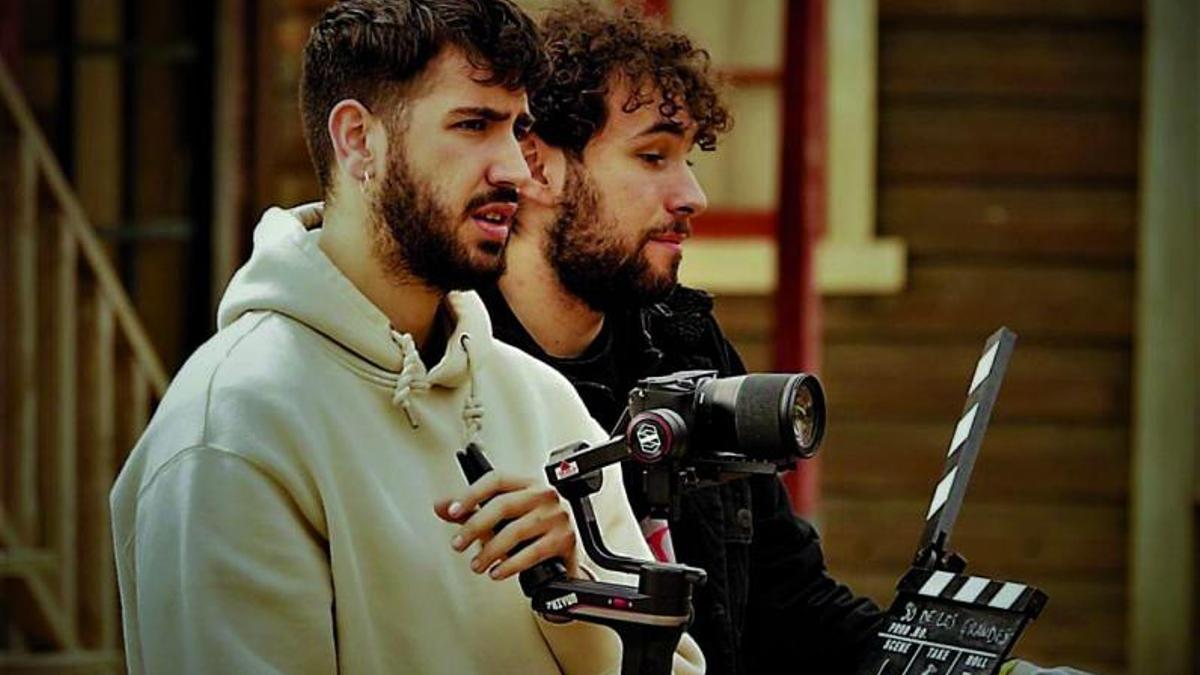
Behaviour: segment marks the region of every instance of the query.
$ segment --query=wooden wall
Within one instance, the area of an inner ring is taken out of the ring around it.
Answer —
[[[823,494],[820,523],[831,567],[839,577],[882,602],[890,601],[894,581],[910,562],[976,358],[987,335],[1003,323],[1021,335],[952,545],[967,557],[973,573],[1028,581],[1049,592],[1050,606],[1021,642],[1018,652],[1036,660],[1116,674],[1125,670],[1132,316],[1134,291],[1142,10],[1137,0],[1085,0],[1045,3],[1022,0],[880,0],[878,232],[903,238],[910,250],[908,287],[898,296],[825,298],[823,372],[830,399],[830,431],[822,466]],[[770,365],[769,299],[728,297],[718,300],[723,321],[754,368]]]

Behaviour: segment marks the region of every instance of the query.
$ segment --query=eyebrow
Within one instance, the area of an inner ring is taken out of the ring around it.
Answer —
[[[454,115],[471,116],[477,116],[495,122],[500,122],[505,121],[512,117],[511,113],[505,112],[492,108],[484,106],[474,106],[472,107],[461,107],[450,110],[450,114]]]
[[[684,125],[676,121],[668,120],[660,120],[644,130],[638,133],[635,137],[640,137],[664,133],[683,138],[685,135],[685,129]]]

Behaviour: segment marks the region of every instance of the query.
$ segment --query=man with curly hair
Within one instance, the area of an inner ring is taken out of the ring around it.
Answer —
[[[483,292],[497,336],[545,361],[568,376],[598,422],[610,429],[624,407],[626,394],[638,379],[688,369],[715,369],[723,376],[745,373],[743,363],[714,320],[710,295],[677,285],[677,271],[691,219],[706,210],[706,198],[686,159],[694,145],[709,151],[732,123],[715,85],[706,54],[682,34],[670,32],[628,11],[613,15],[581,2],[550,9],[542,24],[552,71],[548,83],[530,92],[531,108],[536,120],[525,146],[535,182],[523,191],[518,221],[506,252],[507,271],[497,286]],[[849,671],[880,618],[879,609],[827,576],[816,531],[792,513],[785,490],[776,476],[762,476],[686,493],[678,516],[669,523],[677,560],[708,570],[708,583],[697,590],[692,635],[701,643],[712,673],[761,673],[782,670],[828,674]],[[636,469],[628,464],[625,485],[637,516],[647,516]],[[665,557],[672,553],[664,546],[655,551]]]

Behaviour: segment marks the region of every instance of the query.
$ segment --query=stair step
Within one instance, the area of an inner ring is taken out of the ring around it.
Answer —
[[[15,549],[7,549],[0,551],[0,578],[18,578],[53,570],[58,562],[58,556],[49,551],[30,548],[19,548]]]
[[[0,671],[7,675],[52,673],[67,675],[84,675],[117,673],[122,671],[124,662],[122,655],[116,651],[70,651],[66,652],[16,654],[0,654]]]

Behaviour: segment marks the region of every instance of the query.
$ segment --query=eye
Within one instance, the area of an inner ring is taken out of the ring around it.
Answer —
[[[473,132],[481,132],[487,129],[488,121],[481,118],[471,118],[455,123],[452,128]]]
[[[641,160],[652,166],[659,167],[665,162],[665,156],[659,153],[654,153],[640,153],[638,156]]]

